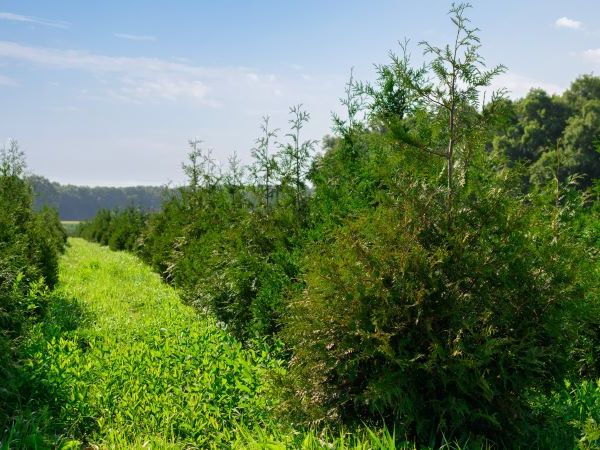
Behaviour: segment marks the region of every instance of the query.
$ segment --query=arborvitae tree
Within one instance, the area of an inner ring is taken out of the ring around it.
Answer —
[[[189,145],[190,149],[187,156],[187,163],[182,163],[182,168],[185,174],[188,178],[188,185],[191,191],[197,190],[200,186],[202,170],[201,166],[203,157],[203,155],[201,147],[202,141],[198,139],[189,140]]]
[[[272,188],[275,182],[278,169],[277,159],[275,154],[270,150],[277,136],[278,129],[270,129],[269,124],[269,116],[263,117],[263,122],[260,127],[263,134],[256,141],[256,145],[252,149],[252,156],[254,159],[254,163],[250,168],[258,190],[264,189],[264,197],[260,200],[268,210],[272,195]]]
[[[472,126],[467,119],[471,110],[480,108],[481,89],[489,86],[494,77],[504,71],[504,66],[497,66],[487,71],[479,51],[480,45],[477,28],[471,28],[465,14],[468,4],[458,4],[450,9],[451,20],[455,26],[455,37],[454,42],[443,47],[438,47],[424,41],[420,43],[424,50],[424,56],[431,55],[432,59],[417,70],[412,67],[405,42],[402,48],[403,56],[399,57],[391,53],[392,64],[388,66],[381,66],[379,70],[382,90],[373,99],[374,110],[406,143],[426,153],[444,159],[446,164],[447,204],[446,211],[449,228],[452,223],[453,205],[456,187],[455,174],[456,161],[461,159],[463,175],[467,172],[467,166],[471,159],[471,144],[465,140],[471,133]],[[420,136],[406,134],[406,125],[398,121],[398,113],[404,113],[408,108],[429,113],[428,120],[438,121],[427,141],[423,141]]]
[[[26,167],[24,155],[16,141],[9,141],[8,145],[0,148],[0,387],[0,440],[3,433],[11,424],[14,410],[22,407],[29,400],[20,397],[20,385],[15,373],[18,366],[18,348],[29,325],[42,316],[48,301],[45,286],[53,287],[58,279],[58,255],[63,251],[66,241],[66,236],[55,211],[45,210],[38,214],[32,210],[33,200],[32,189],[24,175]]]
[[[198,139],[194,139],[189,141],[190,150],[187,156],[189,162],[181,164],[184,172],[188,178],[188,187],[194,193],[200,189],[214,189],[219,183],[221,179],[221,175],[217,161],[213,158],[211,150],[202,148],[202,141]]]
[[[282,386],[285,401],[281,405],[294,419],[309,424],[384,421],[398,433],[415,439],[418,445],[441,445],[443,437],[468,439],[474,435],[495,440],[500,447],[520,447],[519,440],[531,423],[530,392],[550,392],[578,368],[570,355],[588,321],[594,320],[589,293],[597,291],[596,258],[570,228],[571,205],[560,202],[558,216],[556,196],[523,195],[518,182],[521,174],[507,167],[498,155],[488,151],[489,129],[495,123],[496,101],[482,110],[477,91],[502,69],[482,70],[475,33],[466,27],[463,5],[451,9],[457,32],[456,43],[443,49],[425,46],[436,57],[426,68],[412,69],[406,59],[391,61],[396,86],[381,86],[379,98],[402,89],[408,107],[395,114],[372,111],[380,125],[353,137],[365,146],[358,158],[347,152],[348,142],[344,138],[318,162],[315,172],[314,206],[320,233],[311,230],[315,240],[304,247],[303,287],[288,304],[281,335],[291,352],[289,368]],[[428,81],[429,69],[438,82]]]
[[[7,146],[3,146],[0,150],[0,176],[5,177],[19,177],[23,176],[26,166],[24,152],[21,150],[17,141],[10,139]]]
[[[88,240],[109,246],[113,250],[121,250],[136,251],[140,244],[139,240],[143,232],[146,228],[148,219],[148,214],[133,206],[119,210],[100,210],[96,217],[89,221],[83,222],[79,225],[78,231],[78,235]]]
[[[302,109],[302,105],[300,104],[290,108],[289,114],[292,116],[289,121],[291,131],[285,135],[292,141],[290,143],[282,145],[280,155],[282,171],[284,174],[284,178],[289,178],[294,188],[294,199],[296,210],[298,213],[301,209],[305,192],[305,178],[310,167],[311,157],[317,143],[316,140],[301,140],[301,131],[310,118],[310,114]]]
[[[242,206],[246,188],[245,184],[246,180],[246,168],[243,164],[235,151],[228,159],[228,165],[227,170],[223,177],[225,185],[231,197],[231,202],[234,207],[238,208]]]

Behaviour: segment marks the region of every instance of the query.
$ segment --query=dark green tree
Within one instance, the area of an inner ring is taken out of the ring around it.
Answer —
[[[450,9],[451,19],[455,27],[455,40],[442,48],[426,42],[420,42],[426,56],[430,55],[432,59],[417,70],[411,66],[406,44],[402,45],[403,56],[399,57],[392,53],[390,66],[379,66],[380,81],[378,94],[371,88],[366,90],[373,99],[374,113],[406,143],[428,154],[445,160],[446,172],[447,206],[446,211],[449,227],[451,227],[456,183],[456,168],[463,172],[458,176],[464,180],[472,159],[473,143],[467,140],[472,136],[473,125],[469,119],[473,117],[472,111],[481,108],[481,93],[483,88],[488,87],[495,76],[504,71],[504,66],[497,66],[487,70],[479,52],[480,42],[476,28],[471,28],[465,14],[470,4],[458,4]],[[421,136],[409,135],[400,115],[409,109],[420,110],[437,125],[431,128],[427,141],[421,140]]]
[[[394,114],[373,100],[369,116],[379,124],[352,137],[363,146],[359,155],[348,152],[349,142],[343,136],[316,164],[311,178],[315,183],[313,241],[306,244],[303,256],[303,286],[288,304],[281,334],[291,353],[288,373],[281,386],[285,400],[281,407],[296,420],[309,424],[370,422],[382,419],[400,434],[416,439],[418,445],[441,445],[443,437],[468,439],[474,435],[493,439],[500,447],[518,447],[520,437],[531,424],[530,392],[550,392],[578,368],[570,353],[591,316],[588,295],[597,288],[593,256],[571,230],[572,202],[558,202],[554,183],[550,198],[544,193],[522,194],[520,175],[487,147],[506,102],[494,98],[483,108],[479,93],[502,68],[482,69],[477,36],[464,16],[464,4],[450,10],[457,33],[456,43],[443,48],[425,47],[435,58],[423,68],[412,69],[407,58],[392,57],[393,89],[386,83],[373,87],[371,100],[402,90],[406,105]]]

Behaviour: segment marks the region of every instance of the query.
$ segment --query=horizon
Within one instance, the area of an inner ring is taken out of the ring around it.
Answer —
[[[177,184],[171,181],[152,183],[151,181],[145,182],[140,182],[133,180],[130,181],[126,180],[119,182],[121,184],[102,184],[101,179],[98,184],[76,184],[68,182],[63,182],[51,179],[42,174],[30,172],[32,171],[27,169],[26,174],[27,177],[35,176],[43,178],[54,184],[55,183],[65,187],[70,186],[78,188],[124,188],[147,187],[165,188],[174,189],[185,186],[185,182]]]
[[[217,4],[147,3],[136,0],[123,4],[112,0],[101,4],[8,0],[0,8],[0,95],[6,108],[0,113],[0,144],[15,138],[26,155],[29,171],[59,183],[80,186],[161,186],[171,183],[181,186],[185,178],[180,164],[185,160],[188,139],[200,138],[222,163],[236,150],[244,163],[248,163],[262,116],[270,116],[275,127],[286,133],[288,108],[301,103],[312,116],[304,137],[319,140],[331,132],[331,112],[339,111],[339,100],[352,67],[357,80],[373,81],[375,75],[374,64],[386,63],[388,51],[398,51],[398,41],[409,37],[414,63],[421,61],[417,41],[426,40],[439,45],[448,41],[453,26],[447,15],[451,2],[437,0],[427,4],[382,0],[375,5],[355,1],[323,4],[314,0],[297,4],[281,4],[273,0],[252,4],[231,0]],[[481,29],[482,51],[488,65],[506,64],[508,71],[496,79],[493,88],[508,87],[513,98],[523,97],[531,88],[540,87],[551,93],[562,93],[576,77],[600,69],[600,5],[587,2],[532,1],[525,4],[512,0],[498,5],[477,0],[468,13],[473,25]]]

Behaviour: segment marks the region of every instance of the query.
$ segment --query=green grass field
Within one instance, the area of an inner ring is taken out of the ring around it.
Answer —
[[[54,304],[56,323],[45,323],[36,330],[30,344],[30,375],[37,390],[36,397],[47,399],[56,422],[64,426],[63,443],[75,439],[82,442],[69,445],[92,444],[110,448],[139,448],[144,444],[153,448],[194,446],[227,446],[236,439],[231,432],[236,423],[243,421],[246,427],[260,426],[267,416],[270,404],[263,392],[266,369],[278,364],[264,352],[246,351],[210,318],[198,317],[192,308],[182,304],[176,292],[162,283],[158,276],[130,254],[116,253],[79,239],[71,239],[69,248],[61,264],[60,286]],[[20,444],[14,441],[11,448]]]

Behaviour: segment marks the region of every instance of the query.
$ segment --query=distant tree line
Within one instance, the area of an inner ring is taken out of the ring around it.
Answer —
[[[497,132],[493,140],[493,147],[509,158],[515,164],[525,164],[529,168],[526,182],[531,185],[538,185],[553,179],[556,171],[560,181],[564,182],[569,176],[577,175],[580,188],[590,187],[600,176],[600,78],[592,75],[583,75],[575,80],[562,95],[550,95],[541,89],[533,89],[524,98],[514,101],[504,100],[505,111],[500,121],[496,124]]]
[[[597,440],[593,408],[577,408],[577,420],[553,399],[565,379],[578,381],[600,377],[599,245],[600,236],[597,138],[600,128],[594,107],[600,103],[600,78],[581,76],[561,97],[534,90],[523,100],[511,101],[498,94],[483,100],[482,92],[504,67],[485,68],[480,57],[477,33],[465,18],[465,4],[450,10],[457,38],[444,48],[422,43],[428,64],[413,66],[406,48],[379,69],[375,83],[348,82],[344,99],[345,117],[334,116],[335,135],[324,140],[324,152],[317,156],[315,141],[304,138],[303,129],[310,116],[301,106],[290,108],[289,132],[279,132],[265,117],[252,152],[254,162],[245,168],[233,155],[225,172],[197,140],[190,142],[190,154],[184,168],[190,183],[165,200],[160,211],[144,216],[134,210],[102,213],[81,230],[87,237],[106,243],[123,241],[183,293],[188,302],[212,314],[249,347],[259,339],[280,344],[288,362],[286,372],[275,374],[279,415],[292,423],[313,426],[383,422],[399,436],[415,439],[417,445],[441,445],[444,439],[481,442],[485,438],[501,447],[571,448],[577,439]]]
[[[102,209],[126,208],[132,206],[145,211],[159,211],[163,198],[168,189],[164,187],[148,186],[120,187],[94,187],[67,185],[62,185],[56,182],[52,182],[41,176],[34,175],[27,178],[33,187],[34,195],[34,207],[37,211],[46,206],[57,210],[61,220],[87,220],[92,218]]]

